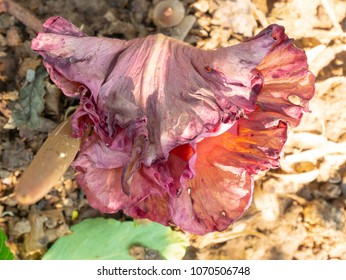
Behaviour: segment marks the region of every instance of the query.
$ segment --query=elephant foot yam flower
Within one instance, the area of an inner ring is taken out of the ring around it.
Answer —
[[[297,126],[304,111],[308,111],[308,103],[314,93],[314,76],[308,69],[305,53],[294,46],[293,41],[286,36],[282,26],[271,25],[254,37],[238,45],[211,51],[201,50],[160,34],[128,41],[87,36],[62,17],[54,17],[47,20],[41,33],[32,41],[32,48],[41,55],[51,78],[67,96],[80,98],[80,107],[75,113],[71,122],[75,137],[82,137],[92,126],[92,131],[83,143],[73,166],[77,172],[76,179],[86,194],[91,206],[103,212],[111,213],[121,210],[134,218],[147,218],[166,225],[174,224],[189,232],[202,235],[214,231],[222,231],[241,216],[251,202],[253,191],[253,176],[260,171],[278,167],[280,153],[286,140],[287,125]]]

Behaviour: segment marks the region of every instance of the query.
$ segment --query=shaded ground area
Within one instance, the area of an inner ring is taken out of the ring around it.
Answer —
[[[201,48],[210,49],[236,44],[253,35],[270,23],[283,24],[289,37],[295,38],[296,45],[306,50],[311,70],[317,76],[316,96],[311,103],[311,113],[305,115],[300,126],[289,131],[289,138],[282,155],[281,168],[259,175],[256,182],[254,202],[244,217],[225,232],[208,234],[202,237],[189,235],[191,245],[188,249],[185,259],[346,259],[346,141],[346,101],[343,97],[346,86],[346,2],[339,0],[316,0],[306,1],[294,0],[268,1],[185,0],[186,16],[181,25],[170,28],[160,28],[153,23],[152,6],[159,1],[135,0],[108,0],[90,1],[84,0],[46,1],[28,0],[18,2],[42,20],[54,15],[61,15],[80,27],[89,35],[129,39],[159,32],[172,36]],[[49,79],[44,79],[45,96],[41,124],[34,129],[16,126],[12,120],[21,89],[31,81],[33,72],[41,65],[41,60],[30,48],[30,43],[35,33],[7,13],[1,13],[0,19],[0,225],[9,238],[9,246],[18,259],[38,259],[57,238],[69,233],[70,226],[86,218],[103,215],[90,207],[84,195],[75,182],[73,172],[70,168],[60,182],[47,196],[32,206],[20,206],[12,195],[21,175],[48,135],[78,103],[78,100],[66,99]],[[121,220],[130,219],[119,213],[111,216]]]

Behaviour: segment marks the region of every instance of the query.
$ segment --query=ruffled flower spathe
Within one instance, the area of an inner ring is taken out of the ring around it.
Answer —
[[[260,171],[278,167],[280,152],[286,140],[287,124],[298,125],[304,111],[308,111],[308,102],[314,94],[314,76],[309,72],[305,53],[294,46],[292,40],[285,35],[283,26],[271,25],[249,40],[238,45],[211,51],[201,50],[160,34],[127,41],[107,38],[89,37],[63,18],[54,17],[47,20],[41,33],[32,41],[32,48],[42,56],[51,78],[67,96],[80,98],[80,107],[73,116],[72,124],[75,137],[81,137],[92,126],[92,132],[83,143],[73,166],[77,172],[76,179],[85,192],[92,207],[108,213],[121,210],[134,218],[147,218],[166,225],[174,224],[189,232],[202,235],[212,231],[222,231],[241,216],[251,202],[253,191],[253,175]],[[300,104],[290,103],[292,95]]]

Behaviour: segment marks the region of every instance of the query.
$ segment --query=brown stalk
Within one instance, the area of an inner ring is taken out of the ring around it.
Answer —
[[[81,138],[73,138],[70,120],[70,118],[66,120],[55,129],[40,148],[35,157],[21,177],[16,190],[16,197],[19,203],[24,204],[32,204],[41,199],[44,195],[48,193],[53,186],[56,185],[70,165],[78,152],[81,142]]]
[[[29,11],[18,4],[11,0],[0,0],[0,12],[6,12],[10,14],[16,18],[28,27],[35,31],[37,33],[42,31],[42,22],[38,19]]]

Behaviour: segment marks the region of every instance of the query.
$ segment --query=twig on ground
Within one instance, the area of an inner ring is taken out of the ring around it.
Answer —
[[[23,7],[11,0],[0,0],[0,13],[2,12],[6,12],[10,14],[16,18],[28,27],[32,29],[37,33],[42,31],[42,22],[38,19],[29,11]]]
[[[257,17],[262,26],[263,27],[267,27],[269,24],[267,19],[263,12],[259,9],[257,7],[254,3],[251,3],[251,9],[252,11]]]
[[[331,20],[335,30],[342,35],[343,31],[340,24],[339,24],[334,12],[328,0],[323,0],[321,1],[324,8],[325,8],[328,15],[330,19]]]

